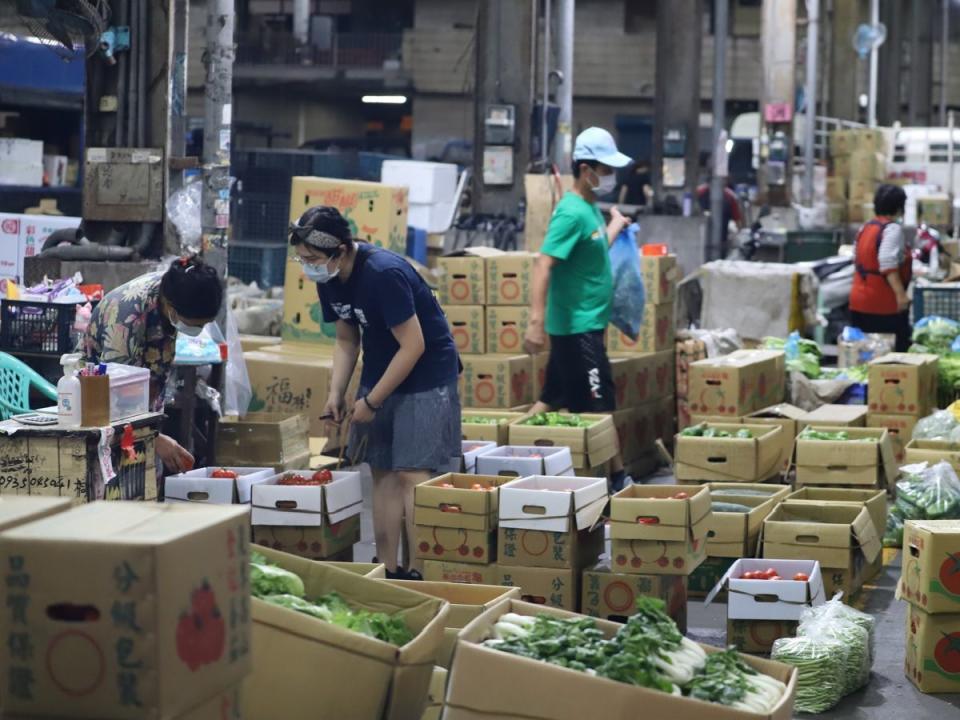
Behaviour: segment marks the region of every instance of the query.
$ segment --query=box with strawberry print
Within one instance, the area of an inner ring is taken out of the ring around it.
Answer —
[[[237,503],[250,504],[253,485],[266,480],[275,475],[274,469],[270,467],[205,467],[166,477],[164,483],[164,502],[191,502],[225,504]]]

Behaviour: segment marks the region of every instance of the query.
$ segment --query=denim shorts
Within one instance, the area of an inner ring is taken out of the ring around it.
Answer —
[[[373,421],[367,424],[352,424],[347,456],[350,462],[369,464],[373,470],[420,470],[434,472],[446,472],[450,467],[452,459],[461,455],[461,407],[457,382],[417,393],[391,395],[377,412]],[[361,386],[357,397],[364,397],[369,390]]]

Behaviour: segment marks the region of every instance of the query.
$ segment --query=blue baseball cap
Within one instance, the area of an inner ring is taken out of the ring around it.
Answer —
[[[590,127],[583,131],[577,136],[572,157],[574,161],[592,160],[613,168],[621,168],[626,166],[631,162],[631,158],[618,151],[613,136],[607,131],[598,127]]]

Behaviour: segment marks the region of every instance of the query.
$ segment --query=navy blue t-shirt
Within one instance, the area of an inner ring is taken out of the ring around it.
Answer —
[[[359,242],[353,269],[345,284],[338,277],[318,286],[324,322],[343,320],[361,328],[363,361],[361,385],[372,390],[400,347],[390,330],[417,315],[425,341],[425,350],[409,375],[395,392],[409,394],[449,385],[457,380],[459,361],[455,345],[446,318],[429,287],[405,259],[392,252]]]

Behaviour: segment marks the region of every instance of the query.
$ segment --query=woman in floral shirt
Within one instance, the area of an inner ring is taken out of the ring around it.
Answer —
[[[83,343],[83,351],[87,362],[110,362],[148,368],[150,372],[150,404],[153,411],[162,412],[166,383],[174,360],[177,331],[196,337],[218,314],[223,298],[221,281],[215,269],[195,256],[174,261],[166,272],[150,273],[134,279],[108,293],[94,310]],[[193,459],[189,452],[168,436],[161,434],[157,441],[157,453],[170,471],[179,472],[192,468]]]

